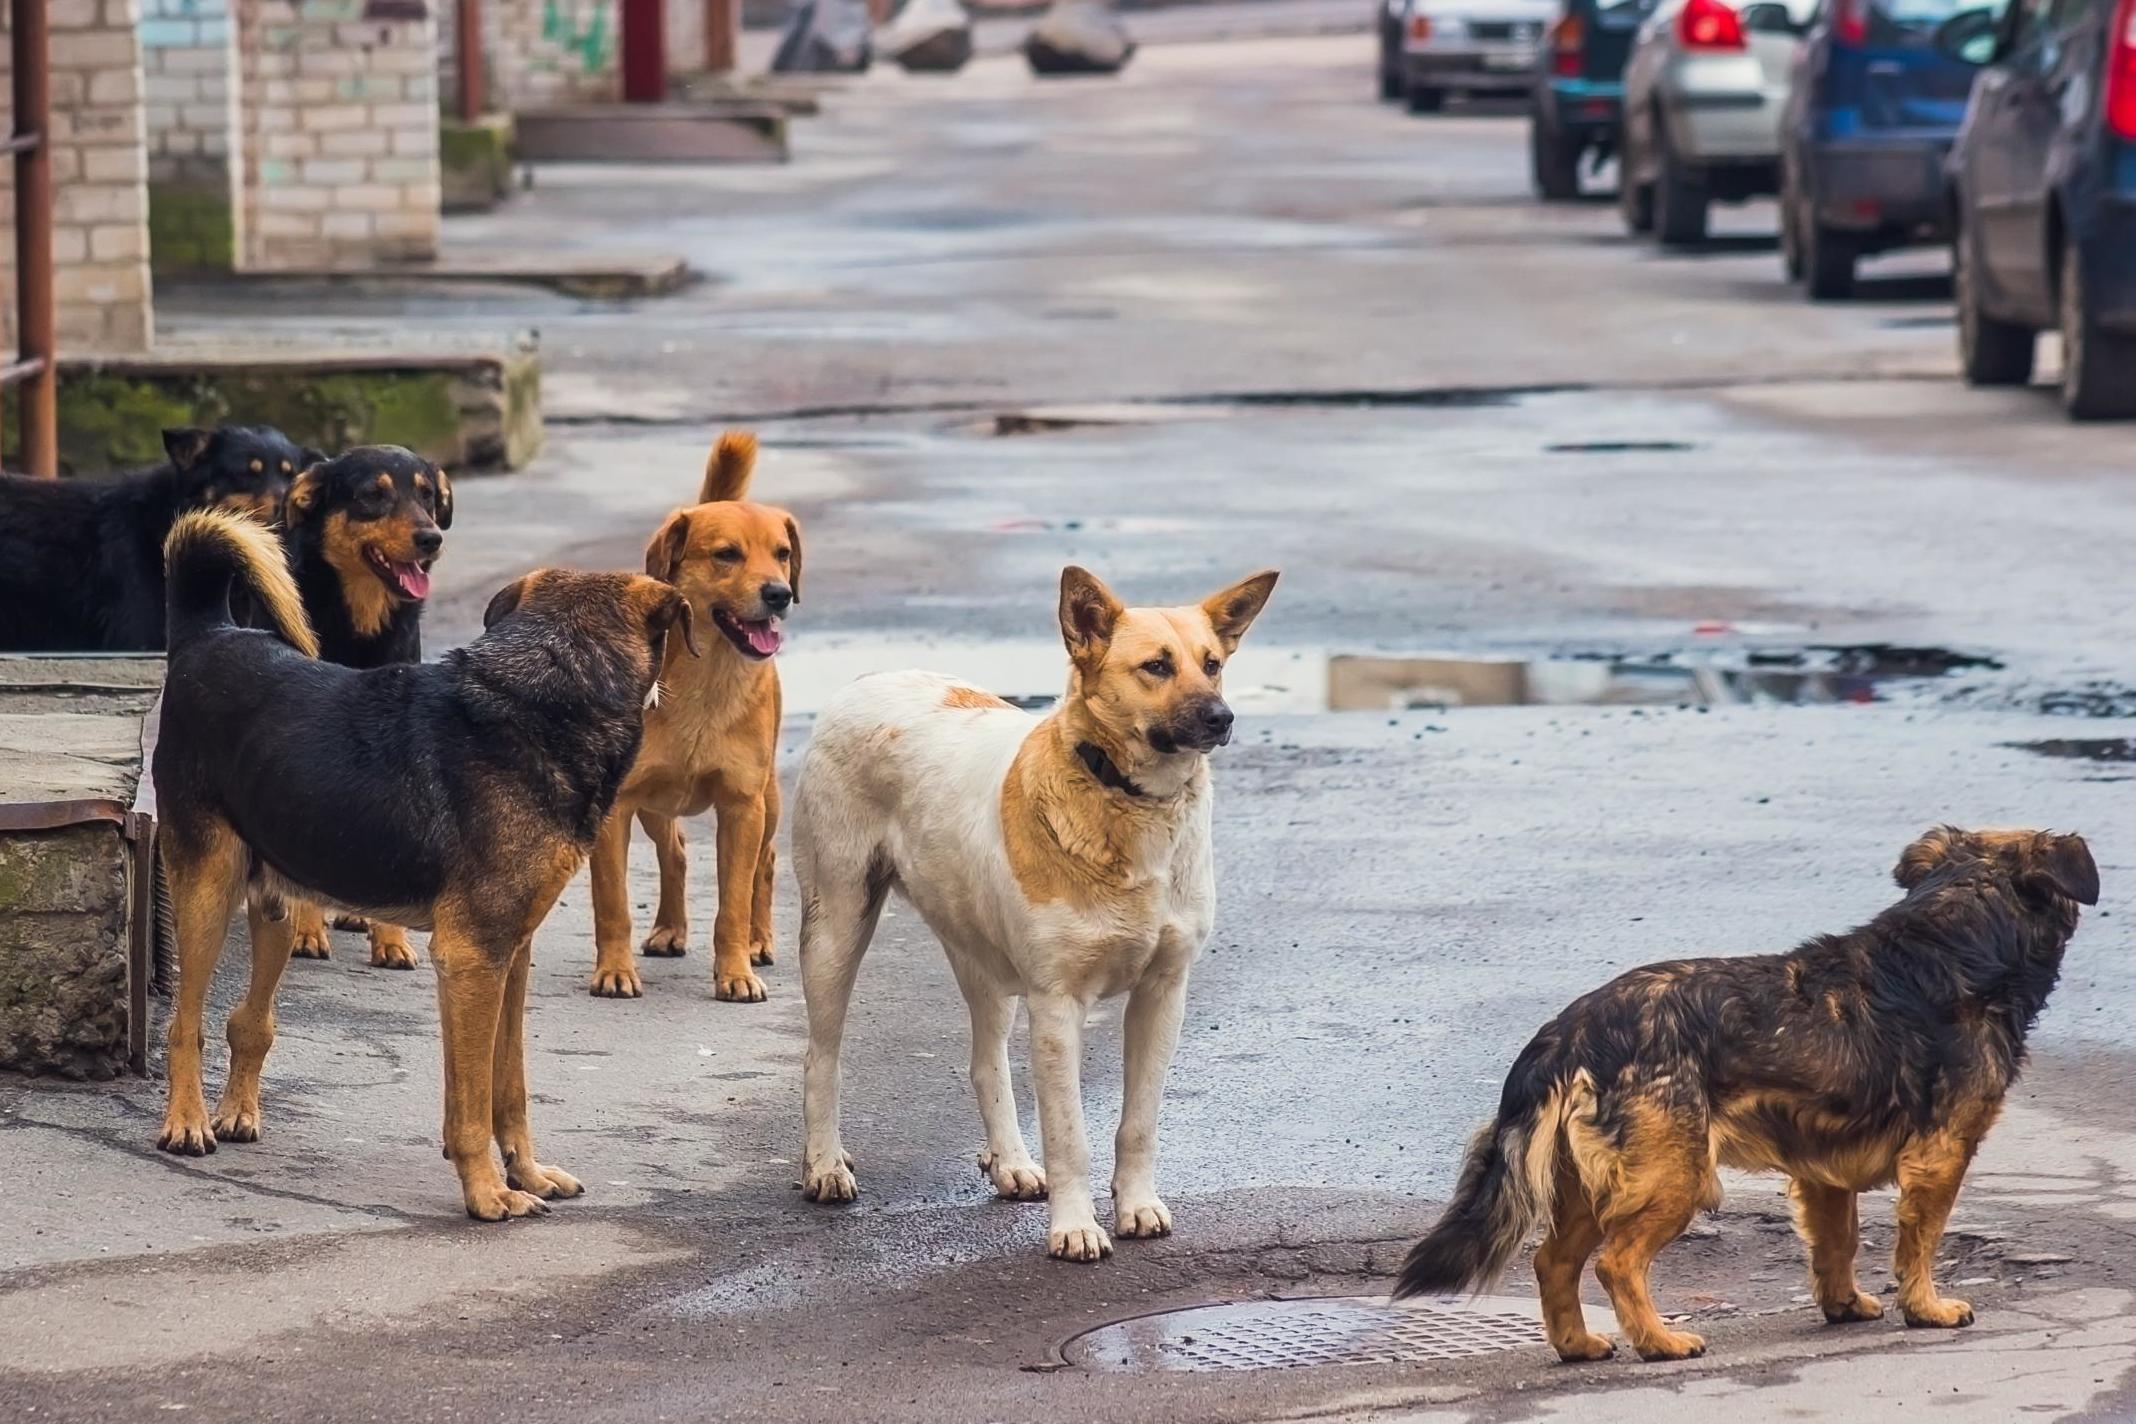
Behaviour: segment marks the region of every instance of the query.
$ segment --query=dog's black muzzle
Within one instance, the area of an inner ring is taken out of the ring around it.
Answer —
[[[1235,718],[1232,710],[1219,698],[1209,698],[1183,710],[1179,718],[1169,725],[1151,729],[1148,738],[1153,748],[1163,754],[1185,751],[1205,752],[1228,743]]]

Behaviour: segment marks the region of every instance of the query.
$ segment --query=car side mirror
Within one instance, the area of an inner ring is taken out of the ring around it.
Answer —
[[[1990,9],[1977,8],[1961,12],[1939,26],[1932,37],[1935,48],[1946,56],[1975,67],[1985,66],[2003,57],[2003,19]]]

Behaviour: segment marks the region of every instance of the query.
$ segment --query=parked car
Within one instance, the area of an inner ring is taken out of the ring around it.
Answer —
[[[1860,258],[1895,247],[1947,242],[1949,207],[1943,171],[1979,67],[1936,44],[1937,33],[1970,0],[1832,0],[1818,8],[1798,53],[1782,125],[1780,224],[1783,257],[1790,279],[1804,281],[1813,299],[1838,299],[1851,295]]]
[[[1532,86],[1544,30],[1556,13],[1558,0],[1407,0],[1401,37],[1403,90],[1412,112],[1437,111],[1450,93],[1469,95],[1526,93]]]
[[[1597,166],[1616,153],[1622,114],[1623,73],[1640,21],[1654,0],[1564,0],[1559,15],[1545,32],[1531,114],[1531,166],[1535,192],[1545,200],[1570,200],[1578,196],[1580,163],[1591,156]]]
[[[1987,10],[1960,14],[1945,25],[1939,40],[1953,56],[1984,61],[1951,156],[1955,275],[1963,372],[1974,385],[2023,385],[2032,376],[2039,330],[2059,327],[2063,346],[2062,400],[2072,418],[2136,418],[2136,0],[2015,0],[2000,18]]]
[[[1758,0],[1739,11],[1725,0],[1663,0],[1641,26],[1625,71],[1620,167],[1620,203],[1627,227],[1635,233],[1656,232],[1665,245],[1691,245],[1704,241],[1712,202],[1740,201],[1777,192],[1780,125],[1794,52],[1816,0]]]
[[[1384,101],[1395,101],[1403,98],[1406,91],[1403,63],[1402,39],[1407,17],[1407,0],[1375,0],[1377,19],[1378,49],[1378,95]]]

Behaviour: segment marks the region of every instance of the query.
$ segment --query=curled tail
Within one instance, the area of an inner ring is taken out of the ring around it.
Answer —
[[[203,633],[235,625],[229,608],[232,583],[241,580],[274,634],[305,656],[317,658],[320,648],[306,615],[279,539],[271,530],[250,518],[220,510],[202,510],[183,515],[173,526],[163,545],[166,569],[166,647],[173,653]]]
[[[1497,1117],[1472,1138],[1453,1199],[1433,1229],[1409,1251],[1393,1292],[1396,1299],[1422,1295],[1453,1295],[1494,1284],[1536,1227],[1552,1212],[1562,1125],[1572,1084],[1556,1070],[1553,1041],[1540,1037],[1519,1057],[1506,1083]]]
[[[704,503],[741,500],[746,493],[752,479],[758,452],[758,440],[753,432],[729,429],[721,434],[708,458],[698,501]]]

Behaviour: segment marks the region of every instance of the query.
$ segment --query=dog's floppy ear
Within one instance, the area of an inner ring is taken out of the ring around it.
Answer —
[[[1264,606],[1279,577],[1278,571],[1270,569],[1253,575],[1203,601],[1201,606],[1227,654],[1235,650],[1242,637]]]
[[[1102,652],[1109,644],[1124,609],[1123,605],[1097,576],[1078,566],[1070,565],[1062,571],[1058,618],[1067,650],[1078,661]]]
[[[1932,828],[1905,848],[1893,872],[1895,881],[1904,889],[1910,891],[1917,887],[1947,859],[1953,846],[1963,833],[1954,827],[1945,825]]]
[[[758,440],[751,431],[730,430],[722,433],[709,455],[698,499],[699,503],[738,501],[746,494],[752,479],[758,451]]]
[[[172,464],[179,471],[188,471],[204,455],[212,437],[212,431],[196,428],[169,428],[162,431],[163,445]]]
[[[690,654],[694,658],[701,655],[694,636],[694,611],[687,597],[677,590],[668,587],[659,601],[654,604],[648,614],[648,626],[652,631],[664,634],[678,629]]]
[[[645,568],[647,575],[670,584],[684,557],[690,530],[690,520],[686,510],[675,510],[663,523],[650,540],[646,551]]]
[[[314,511],[323,496],[325,479],[322,461],[307,466],[293,480],[284,498],[284,524],[292,530]]]
[[[528,574],[506,585],[495,594],[484,611],[483,624],[485,630],[492,628],[498,622],[510,614],[519,606],[537,575]]]
[[[788,583],[792,593],[794,603],[798,604],[801,599],[803,554],[801,538],[797,521],[790,514],[785,517],[785,525],[790,553],[788,565]]]
[[[2028,887],[2052,892],[2086,906],[2097,905],[2100,892],[2100,883],[2096,863],[2087,843],[2080,835],[2042,832],[2035,837],[2023,855],[2021,878]]]
[[[431,472],[435,479],[436,501],[435,523],[441,531],[451,528],[454,508],[454,497],[450,477],[440,468],[433,466]]]

